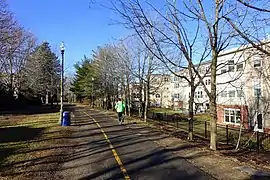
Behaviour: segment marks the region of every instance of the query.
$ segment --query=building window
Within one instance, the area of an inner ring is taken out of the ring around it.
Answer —
[[[228,94],[229,94],[229,97],[235,97],[235,90],[230,90]]]
[[[174,94],[174,98],[180,98],[180,94]]]
[[[160,98],[160,94],[156,94],[156,98]]]
[[[228,65],[228,72],[234,72],[234,65],[230,65],[229,67]]]
[[[174,88],[179,88],[179,83],[175,83],[174,86]]]
[[[178,81],[179,79],[179,77],[178,76],[174,76],[174,81]]]
[[[234,60],[229,60],[228,63],[228,65],[234,65]]]
[[[169,81],[167,76],[166,78],[165,76],[164,81],[167,82]]]
[[[205,72],[205,69],[202,67],[199,68],[199,73],[202,74],[206,73]]]
[[[228,72],[234,72],[234,67],[235,69],[234,63],[234,62],[235,61],[231,60],[229,61],[228,62]]]
[[[262,114],[258,114],[257,117],[258,130],[259,129],[263,129],[263,119]]]
[[[243,71],[243,63],[239,64],[237,64],[236,69],[238,71]]]
[[[255,59],[254,62],[254,67],[261,67],[261,59]]]
[[[238,109],[224,109],[224,122],[227,123],[239,124],[240,122],[240,110]]]
[[[237,90],[237,97],[244,97],[244,93],[243,90]]]
[[[227,97],[227,91],[222,91],[221,93],[221,97]]]
[[[207,79],[206,81],[205,79],[205,85],[210,85],[211,83],[211,79]]]
[[[221,69],[221,74],[223,74],[227,72],[227,70],[225,69]]]
[[[262,93],[261,90],[261,84],[260,80],[255,80],[254,83],[254,96],[256,97],[260,97]]]
[[[197,98],[203,98],[202,91],[197,91],[195,95]]]
[[[207,74],[210,73],[210,66],[205,66],[205,71]]]

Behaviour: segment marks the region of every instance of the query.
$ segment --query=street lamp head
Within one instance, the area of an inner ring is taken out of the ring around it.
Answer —
[[[65,49],[64,43],[63,40],[60,47],[61,53],[64,53]]]

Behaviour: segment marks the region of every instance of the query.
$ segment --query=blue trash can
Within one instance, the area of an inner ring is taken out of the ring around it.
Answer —
[[[71,125],[71,121],[70,114],[68,111],[64,111],[63,113],[62,126],[70,126]]]

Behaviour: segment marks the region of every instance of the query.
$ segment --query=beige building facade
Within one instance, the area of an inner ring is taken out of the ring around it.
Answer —
[[[225,51],[218,56],[217,81],[217,98],[218,122],[222,124],[227,124],[231,126],[238,126],[242,123],[245,128],[259,128],[260,131],[269,131],[270,123],[270,63],[270,57],[251,47],[246,46]],[[172,74],[165,77],[160,77],[161,81],[167,80],[158,88],[158,90],[150,96],[150,100],[153,106],[168,107],[176,109],[188,109],[188,104],[190,93],[190,87],[186,80],[180,78]],[[195,101],[194,105],[195,113],[206,112],[209,108],[209,99],[204,89],[203,85],[199,85],[195,91]],[[210,92],[210,85],[211,81],[209,67],[210,69],[210,62],[206,62],[199,66],[197,68],[201,75],[205,75],[203,80],[206,87]],[[188,77],[188,73],[186,69],[177,73]]]

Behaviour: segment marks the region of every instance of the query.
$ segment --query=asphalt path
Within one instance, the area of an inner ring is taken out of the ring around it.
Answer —
[[[129,124],[119,125],[116,119],[107,115],[100,111],[81,107],[76,107],[73,112],[75,116],[72,120],[72,126],[74,126],[74,132],[70,143],[72,144],[70,153],[65,156],[65,162],[62,164],[57,176],[62,179],[124,179],[157,180],[192,179],[199,180],[210,179],[214,179],[207,174],[194,166],[185,159],[172,152],[178,151],[186,147],[182,146],[176,149],[165,149],[154,142],[165,137],[163,134],[148,127],[141,126],[134,124]]]

